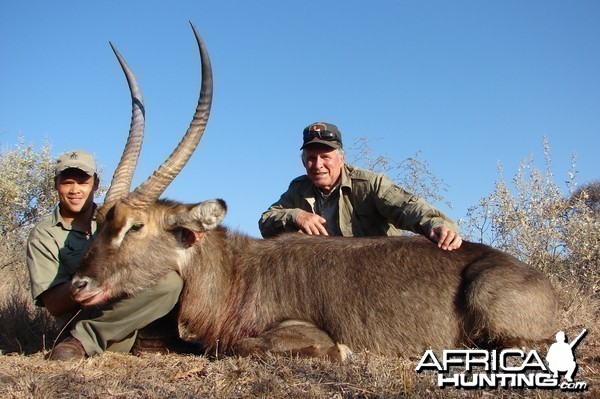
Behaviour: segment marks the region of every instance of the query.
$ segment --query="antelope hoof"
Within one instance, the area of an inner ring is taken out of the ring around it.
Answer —
[[[355,359],[354,355],[350,348],[343,344],[337,343],[329,349],[327,355],[332,359],[337,361],[341,363],[350,362],[354,361]]]

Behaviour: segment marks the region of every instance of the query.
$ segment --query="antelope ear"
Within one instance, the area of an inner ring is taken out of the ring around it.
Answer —
[[[220,199],[216,199],[202,202],[194,205],[186,211],[170,215],[169,223],[173,229],[179,227],[191,230],[198,233],[204,232],[216,228],[225,216],[227,209],[226,203]]]
[[[203,238],[206,232],[198,232],[185,228],[178,229],[179,233],[178,239],[182,243],[185,248],[188,248],[194,245]]]

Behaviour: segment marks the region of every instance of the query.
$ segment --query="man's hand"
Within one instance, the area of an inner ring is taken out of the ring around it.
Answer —
[[[72,298],[70,290],[70,282],[65,282],[49,289],[40,294],[40,298],[44,305],[51,315],[58,317],[67,313],[68,312],[72,312],[80,307],[79,303]]]
[[[301,232],[311,235],[320,235],[329,236],[325,227],[326,220],[319,215],[312,213],[307,212],[302,210],[297,216],[295,220],[296,225],[299,227]]]
[[[448,227],[444,226],[438,226],[433,228],[429,236],[431,240],[437,243],[440,248],[451,251],[460,247],[462,243],[462,238],[454,231]]]

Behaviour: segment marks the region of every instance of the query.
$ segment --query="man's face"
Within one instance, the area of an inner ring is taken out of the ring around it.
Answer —
[[[78,169],[67,169],[58,176],[56,180],[55,187],[58,192],[59,197],[61,214],[65,217],[75,217],[79,214],[84,213],[89,210],[93,202],[94,193],[98,188],[98,182],[96,178],[88,175],[84,172]]]
[[[345,160],[343,155],[337,150],[327,146],[321,145],[311,145],[303,149],[303,161],[307,175],[313,184],[325,193],[329,193],[337,184],[340,178],[341,170]]]

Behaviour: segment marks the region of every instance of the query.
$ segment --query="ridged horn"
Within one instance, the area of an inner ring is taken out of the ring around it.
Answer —
[[[132,105],[132,113],[129,134],[124,150],[118,165],[115,171],[110,185],[104,200],[104,204],[97,210],[97,217],[100,222],[103,221],[106,213],[116,201],[126,198],[129,194],[134,172],[136,168],[142,146],[145,123],[145,108],[143,103],[142,94],[135,77],[133,73],[123,58],[112,43],[109,43],[118,60],[127,80],[131,95]]]
[[[156,201],[185,165],[195,150],[205,130],[211,107],[213,91],[213,80],[211,64],[207,50],[195,26],[190,22],[200,51],[202,80],[199,101],[194,116],[186,133],[176,148],[167,159],[152,175],[125,198],[124,202],[135,207],[146,207]]]

